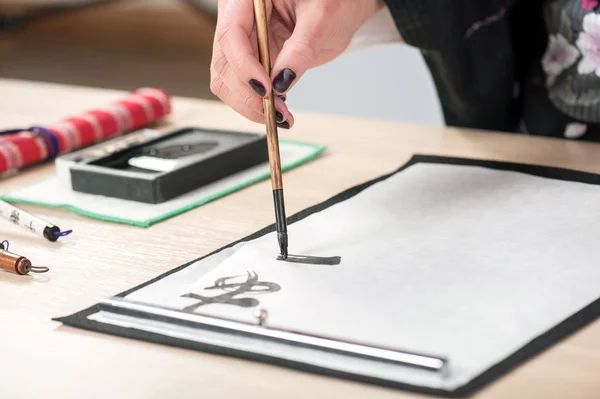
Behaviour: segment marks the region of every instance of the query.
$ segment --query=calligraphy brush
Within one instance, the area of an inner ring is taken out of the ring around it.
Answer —
[[[269,159],[276,220],[277,235],[282,259],[287,259],[288,255],[288,240],[283,188],[282,176],[275,108],[274,103],[274,93],[271,89],[263,100],[263,104],[267,137]],[[258,42],[259,55],[260,61],[268,75],[271,76],[271,65],[268,32],[266,9],[265,0],[253,0]]]

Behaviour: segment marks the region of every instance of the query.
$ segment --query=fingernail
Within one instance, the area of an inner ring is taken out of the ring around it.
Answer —
[[[280,93],[283,93],[288,90],[291,85],[296,77],[296,73],[288,68],[286,68],[280,71],[273,81],[273,86],[276,91]]]
[[[290,129],[290,125],[289,122],[285,121],[286,122],[278,123],[278,125],[277,123],[278,127],[285,129]]]
[[[281,100],[285,102],[286,100],[286,96],[284,95],[278,95],[278,96]]]
[[[255,93],[256,92],[260,97],[264,97],[266,94],[266,90],[264,86],[257,80],[256,79],[252,79],[249,81],[249,85]]]
[[[278,110],[276,110],[276,120],[279,124],[280,123],[284,122],[284,117],[282,113]]]

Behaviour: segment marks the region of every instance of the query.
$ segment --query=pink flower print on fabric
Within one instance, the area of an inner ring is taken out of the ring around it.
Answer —
[[[600,77],[600,15],[592,13],[585,15],[583,22],[583,32],[580,33],[576,43],[583,56],[578,65],[578,72],[581,74],[588,74],[594,72]]]
[[[574,64],[579,56],[579,51],[573,46],[560,34],[556,34],[554,35],[550,35],[548,45],[545,53],[542,59],[542,67],[547,76],[547,82],[549,85],[553,84],[556,78],[560,73]]]
[[[573,122],[566,125],[564,135],[566,138],[575,139],[579,138],[583,136],[584,136],[587,131],[587,125],[585,124]]]
[[[581,0],[581,8],[583,8],[585,10],[591,10],[597,6],[598,6],[598,0]]]

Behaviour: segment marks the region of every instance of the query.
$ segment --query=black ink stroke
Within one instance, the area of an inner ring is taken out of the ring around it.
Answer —
[[[281,257],[276,258],[281,261],[285,261],[290,263],[294,263],[316,265],[339,265],[341,262],[341,256],[325,257],[321,257],[301,255],[295,255],[289,254],[287,258],[285,259]]]
[[[35,233],[36,231],[34,227],[33,226],[33,221],[30,221],[30,223],[31,224],[24,226],[32,232]]]
[[[9,218],[11,219],[9,220],[16,224],[18,224],[19,223],[20,215],[18,211],[12,211]]]
[[[245,297],[239,299],[239,296],[244,295],[260,294],[277,292],[281,289],[280,285],[275,283],[259,281],[257,273],[248,271],[246,281],[242,282],[232,282],[231,280],[244,276],[237,276],[225,277],[217,279],[212,287],[206,287],[205,290],[221,290],[226,292],[223,294],[211,297],[203,296],[192,293],[181,295],[185,298],[192,298],[200,301],[183,309],[188,312],[193,312],[200,307],[211,304],[224,304],[238,306],[244,308],[256,307],[260,303],[257,299]]]

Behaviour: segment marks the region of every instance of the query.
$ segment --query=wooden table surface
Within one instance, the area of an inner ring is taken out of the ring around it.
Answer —
[[[44,275],[22,277],[0,272],[0,398],[248,398],[406,398],[423,396],[253,362],[179,349],[65,327],[50,319],[76,312],[94,304],[103,298],[123,291],[273,223],[272,199],[269,182],[265,181],[147,229],[95,221],[63,210],[27,206],[23,208],[66,228],[74,228],[74,234],[58,243],[49,243],[9,223],[0,221],[0,239],[8,239],[14,252],[28,256],[34,263],[51,266],[51,272]],[[284,138],[302,140],[326,145],[328,149],[321,157],[284,175],[288,213],[292,214],[326,199],[347,188],[396,169],[416,153],[491,159],[557,166],[600,173],[600,145],[579,142],[342,118],[297,113],[295,128],[279,133]],[[476,398],[600,398],[600,321],[597,321],[539,355],[477,393]],[[0,128],[53,122],[60,117],[103,104],[121,96],[121,92],[0,79]],[[215,102],[176,98],[174,112],[168,123],[170,127],[190,125],[259,131],[263,127],[248,122],[223,105]],[[45,164],[1,181],[0,189],[3,193],[53,174],[53,164]]]

